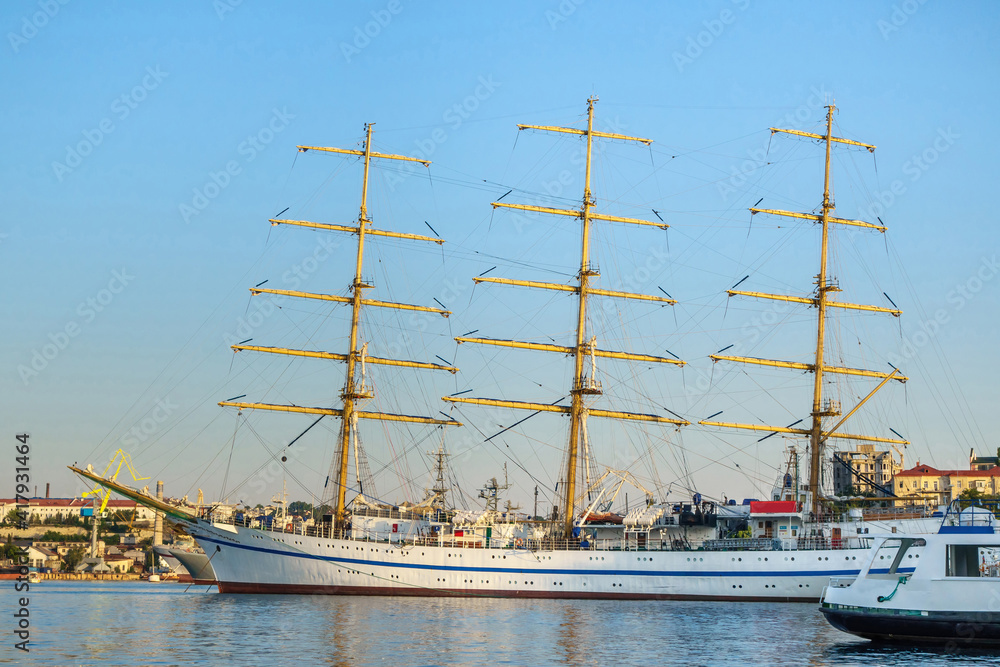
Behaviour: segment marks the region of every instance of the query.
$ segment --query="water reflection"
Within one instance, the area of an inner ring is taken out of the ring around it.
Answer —
[[[756,664],[809,665],[997,665],[1000,652],[893,647],[869,642],[836,631],[825,622],[815,604],[579,601],[484,599],[221,595],[174,584],[54,582],[31,592],[32,648],[29,665],[97,664],[324,664],[340,667],[380,664],[419,665],[511,664],[516,665],[733,665]],[[0,603],[10,608],[15,600],[11,586],[0,591]]]
[[[845,640],[825,647],[823,651],[823,664],[867,664],[890,665],[935,665],[956,664],[979,665],[996,665],[1000,660],[1000,651],[951,647],[911,647],[881,642]]]

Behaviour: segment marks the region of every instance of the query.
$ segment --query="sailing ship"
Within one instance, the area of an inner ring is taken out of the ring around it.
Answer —
[[[822,375],[834,373],[881,379],[863,403],[891,380],[904,381],[897,371],[887,373],[831,366],[824,361],[824,329],[830,308],[900,313],[896,310],[841,302],[829,297],[838,290],[826,273],[829,230],[837,224],[884,231],[880,225],[834,217],[830,186],[830,150],[836,143],[875,148],[832,135],[833,104],[827,108],[826,134],[771,128],[826,143],[826,166],[821,214],[758,209],[751,212],[810,220],[822,226],[821,263],[813,298],[730,290],[730,295],[783,300],[815,307],[819,316],[814,364],[714,355],[713,360],[786,367],[815,374],[810,429],[701,421],[705,425],[805,436],[810,439],[809,482],[800,490],[797,476],[782,474],[770,501],[743,506],[717,505],[696,494],[679,502],[657,501],[650,493],[645,503],[619,516],[608,510],[624,485],[643,486],[626,471],[593,474],[587,424],[590,417],[683,427],[691,423],[680,416],[595,407],[604,390],[597,376],[597,358],[682,367],[681,359],[600,348],[588,324],[588,308],[594,297],[674,305],[673,298],[598,288],[599,269],[592,260],[591,229],[598,223],[664,229],[667,223],[600,213],[591,189],[592,152],[597,139],[649,146],[650,139],[594,130],[596,96],[588,100],[585,128],[519,125],[517,129],[579,136],[586,144],[582,198],[578,207],[560,208],[495,201],[491,206],[577,220],[581,227],[579,269],[572,284],[479,276],[476,283],[573,293],[577,302],[572,345],[462,336],[457,342],[571,356],[574,362],[569,405],[450,395],[442,400],[452,403],[568,416],[569,430],[559,485],[559,505],[548,519],[521,517],[498,506],[499,485],[494,478],[484,492],[486,510],[449,510],[444,503],[443,449],[437,455],[437,483],[427,502],[410,507],[388,505],[366,497],[362,487],[349,502],[349,459],[361,457],[357,434],[358,420],[393,421],[447,427],[462,425],[453,419],[363,410],[374,394],[366,381],[367,365],[384,365],[456,373],[452,365],[376,357],[358,334],[364,308],[391,308],[450,315],[448,310],[367,298],[373,285],[363,277],[365,243],[372,236],[441,244],[442,239],[373,228],[367,209],[370,165],[377,160],[430,163],[426,160],[374,151],[369,123],[362,150],[300,146],[299,151],[324,151],[361,157],[364,165],[360,212],[355,225],[341,225],[275,218],[270,223],[354,235],[358,243],[350,296],[254,287],[252,293],[348,304],[352,308],[347,351],[339,353],[237,344],[233,350],[333,360],[346,363],[346,380],[337,407],[314,407],[228,400],[219,404],[239,410],[277,411],[340,418],[339,440],[324,495],[333,510],[311,527],[253,521],[243,516],[222,516],[208,508],[196,514],[155,499],[90,469],[71,468],[87,479],[171,516],[205,549],[221,592],[620,599],[818,600],[830,577],[858,574],[867,533],[903,529],[909,532],[932,532],[934,520],[863,521],[860,512],[838,523],[825,508],[820,465],[824,443],[831,438],[894,443],[905,441],[840,433],[840,426],[862,406],[856,406],[830,428],[824,421],[840,416],[836,403],[823,400]]]

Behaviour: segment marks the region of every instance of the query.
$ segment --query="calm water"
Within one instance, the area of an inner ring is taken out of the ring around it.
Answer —
[[[35,586],[30,594],[31,653],[13,650],[14,582],[0,582],[3,625],[0,663],[34,665],[186,665],[195,664],[286,665],[300,664],[359,665],[749,665],[996,665],[1000,654],[886,648],[841,633],[828,626],[813,604],[802,604],[358,598],[224,595],[178,584],[47,582]]]

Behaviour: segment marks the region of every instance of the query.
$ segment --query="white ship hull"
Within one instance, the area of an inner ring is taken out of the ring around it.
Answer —
[[[428,546],[347,539],[334,539],[266,531],[199,520],[189,530],[211,558],[221,593],[564,598],[587,599],[661,599],[817,602],[832,576],[857,576],[866,549],[706,551],[530,550]]]
[[[180,563],[196,584],[214,584],[216,579],[214,571],[208,557],[203,553],[194,552],[184,549],[171,549],[170,552],[175,559]]]
[[[160,545],[153,546],[153,550],[160,559],[161,563],[167,567],[170,571],[175,573],[183,571],[183,566],[179,560],[171,554],[167,547]]]

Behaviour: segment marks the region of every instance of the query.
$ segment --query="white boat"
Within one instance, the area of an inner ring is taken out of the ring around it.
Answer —
[[[192,544],[188,546],[175,545],[169,549],[170,554],[179,561],[195,584],[211,585],[216,583],[216,576],[208,557],[202,548]]]
[[[943,644],[958,646],[999,646],[1000,641],[1000,535],[995,530],[993,512],[972,506],[958,514],[958,520],[951,524],[946,520],[939,533],[931,535],[882,535],[875,538],[860,573],[856,577],[832,579],[824,593],[820,610],[833,626],[847,633],[878,641]]]
[[[148,576],[148,581],[152,583],[157,583],[161,581],[161,577],[157,574],[153,573]]]
[[[183,581],[188,581],[183,577],[189,577],[194,584],[214,584],[216,580],[214,571],[203,549],[189,539],[185,541],[178,541],[170,545],[157,545],[153,547],[154,551],[173,573],[180,575]]]
[[[169,569],[171,573],[178,573],[183,571],[183,567],[180,561],[170,553],[169,547],[165,545],[153,545],[152,548],[155,554],[160,558],[160,562]]]
[[[586,139],[586,169],[581,207],[561,209],[495,202],[493,206],[571,217],[582,221],[582,251],[576,283],[555,284],[479,276],[476,282],[573,292],[579,299],[573,344],[565,346],[463,336],[457,342],[560,353],[573,357],[572,404],[524,402],[450,395],[447,402],[568,415],[571,427],[558,489],[559,501],[549,520],[500,509],[497,483],[484,490],[485,510],[455,511],[445,505],[443,488],[436,487],[424,503],[404,508],[375,500],[364,474],[367,468],[356,432],[358,419],[460,427],[456,420],[360,410],[374,395],[366,377],[373,367],[387,365],[456,372],[450,365],[389,359],[370,355],[357,327],[363,308],[375,306],[450,315],[447,310],[362,298],[374,286],[362,278],[365,242],[368,237],[439,243],[441,239],[372,228],[367,212],[368,173],[372,160],[422,160],[373,152],[371,124],[367,126],[363,150],[299,146],[300,150],[327,151],[364,158],[361,212],[353,226],[274,218],[271,223],[357,235],[357,258],[349,296],[252,287],[251,294],[349,304],[352,310],[349,349],[343,354],[236,343],[234,351],[346,361],[347,377],[338,406],[309,406],[227,400],[219,404],[241,410],[267,410],[316,416],[341,418],[338,442],[323,498],[333,510],[314,525],[301,526],[203,509],[199,514],[160,502],[90,470],[72,469],[88,479],[171,516],[205,548],[221,592],[575,598],[817,601],[831,576],[857,575],[872,531],[932,532],[939,522],[922,518],[831,516],[822,492],[819,461],[824,443],[829,437],[902,444],[904,440],[842,433],[838,429],[861,405],[834,424],[840,404],[823,399],[820,376],[827,371],[883,380],[862,402],[891,380],[906,380],[896,371],[889,373],[827,366],[823,361],[823,331],[827,305],[898,314],[899,310],[842,303],[829,298],[838,288],[825,277],[827,238],[832,227],[842,225],[885,231],[883,226],[831,217],[830,146],[839,143],[875,148],[832,135],[833,105],[828,108],[826,134],[790,133],[824,141],[827,151],[823,215],[752,209],[756,213],[786,215],[821,223],[823,238],[820,276],[815,298],[787,297],[792,302],[818,307],[819,331],[815,365],[713,355],[714,360],[784,366],[817,374],[809,429],[701,421],[707,425],[809,437],[811,444],[809,484],[803,489],[791,474],[783,475],[769,506],[718,506],[699,497],[666,502],[647,492],[647,502],[617,518],[608,511],[623,484],[642,485],[621,470],[594,475],[586,419],[608,418],[676,427],[691,423],[673,413],[631,412],[598,407],[604,389],[597,377],[597,358],[668,366],[685,363],[676,358],[599,349],[588,327],[588,299],[597,296],[672,306],[673,298],[596,288],[599,271],[590,261],[588,228],[592,223],[666,227],[664,223],[597,212],[590,187],[591,150],[595,139],[648,143],[645,139],[593,130],[595,97],[589,100],[586,129],[523,125],[518,128],[575,135]],[[783,297],[730,290],[730,296]],[[351,458],[358,480],[348,480]],[[751,536],[731,537],[739,526]]]

